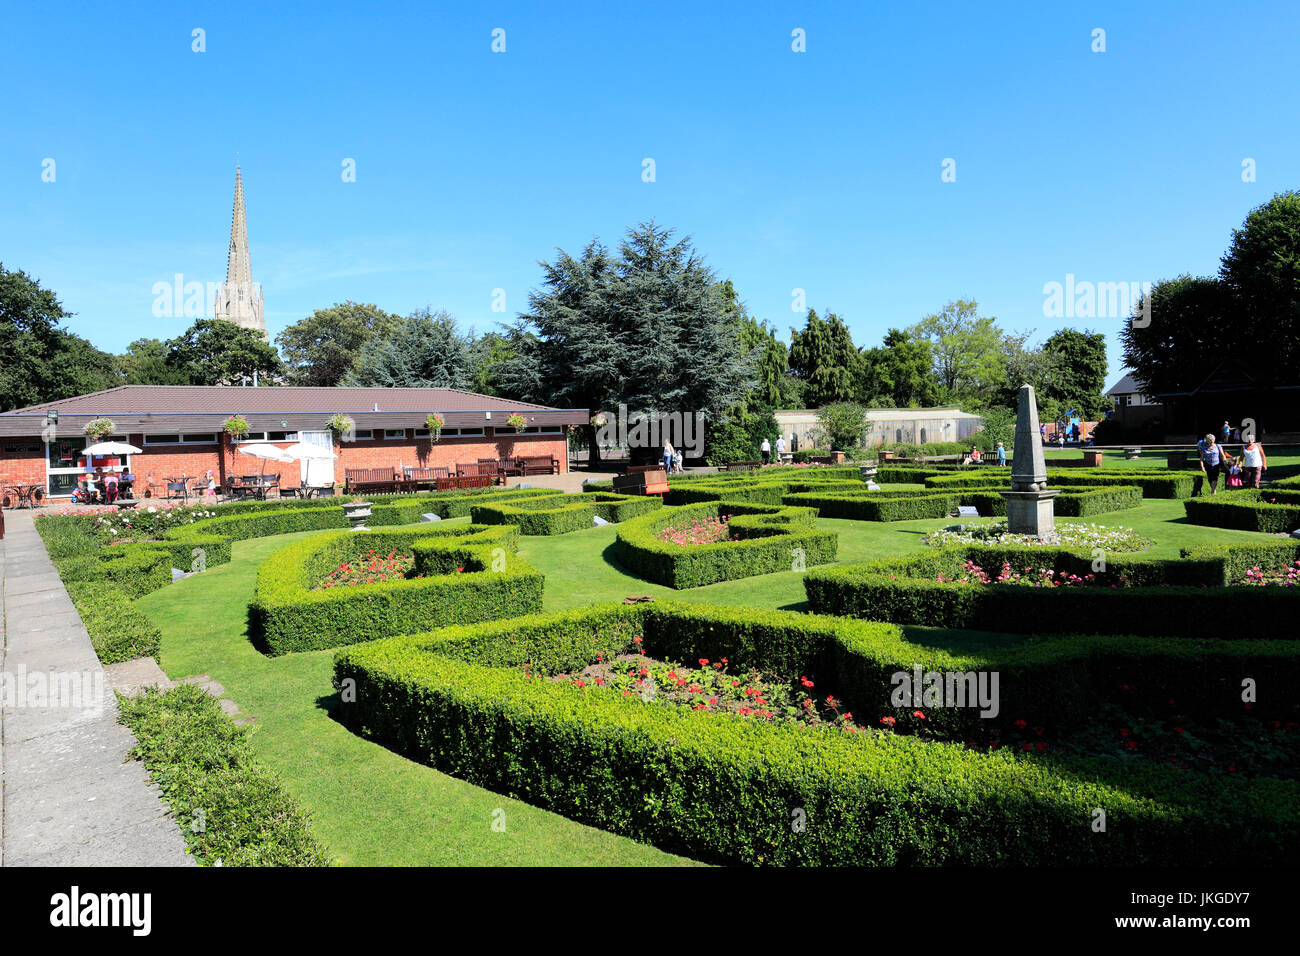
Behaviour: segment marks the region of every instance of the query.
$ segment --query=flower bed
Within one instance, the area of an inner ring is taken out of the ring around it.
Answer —
[[[647,579],[676,589],[697,587],[721,581],[781,571],[802,570],[808,566],[833,561],[837,552],[838,534],[817,529],[815,512],[809,508],[775,507],[728,501],[669,508],[625,522],[618,530],[613,555],[624,568]],[[726,524],[728,539],[690,545],[661,539],[660,534],[669,528],[688,529],[695,523],[705,525],[721,519],[722,514],[730,516]]]
[[[386,555],[371,549],[357,560],[350,562],[346,560],[340,561],[337,567],[328,573],[323,581],[316,585],[313,590],[341,587],[350,587],[386,581],[405,579],[414,567],[414,553],[399,554],[395,548]]]
[[[1056,546],[1085,550],[1099,548],[1109,553],[1121,553],[1145,550],[1153,543],[1129,528],[1100,526],[1095,524],[1063,523],[1055,526],[1061,541]],[[966,525],[938,530],[923,537],[922,542],[932,547],[961,545],[1045,547],[1040,540],[1032,536],[1009,533],[1005,521],[980,526]]]
[[[1300,559],[1287,568],[1281,569],[1265,570],[1256,565],[1247,571],[1242,583],[1243,585],[1260,587],[1271,586],[1291,587],[1300,586]]]
[[[718,543],[728,539],[728,525],[731,515],[721,515],[693,519],[690,525],[669,526],[659,531],[656,535],[657,540],[682,546],[694,546]]]
[[[840,712],[903,717],[889,711],[890,673],[916,664],[939,669],[995,668],[1005,676],[1001,695],[1030,726],[1050,715],[1077,729],[1095,716],[1099,688],[1111,693],[1117,675],[1150,675],[1137,692],[1145,700],[1183,695],[1204,714],[1225,712],[1240,672],[1267,674],[1282,687],[1299,673],[1294,649],[1283,642],[1207,642],[1192,656],[1180,642],[1134,638],[1065,638],[964,656],[906,641],[896,626],[798,614],[658,602],[644,605],[605,605],[350,646],[335,655],[335,688],[351,690],[335,711],[346,724],[405,755],[476,784],[666,849],[719,863],[828,865],[977,864],[1019,865],[1286,863],[1300,848],[1300,790],[1292,781],[1181,773],[1160,767],[1061,755],[1047,762],[1001,749],[990,753],[960,746],[989,725],[968,709],[925,709],[926,730],[958,745],[894,732],[817,733],[802,723],[659,700],[652,707],[629,687],[605,686],[578,676],[587,668],[621,660],[634,637],[656,661],[726,661],[735,671],[802,675],[820,688],[835,685]],[[1086,825],[1095,807],[1106,807],[1110,826],[1102,839]],[[671,681],[686,694],[703,679],[694,666]],[[792,811],[800,810],[807,827],[791,827]]]

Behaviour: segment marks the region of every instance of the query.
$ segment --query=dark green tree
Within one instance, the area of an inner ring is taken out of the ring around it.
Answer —
[[[754,358],[746,353],[736,325],[713,273],[694,250],[688,238],[674,242],[673,231],[650,222],[629,230],[616,255],[593,239],[576,258],[560,250],[554,262],[543,263],[544,285],[530,294],[529,309],[510,330],[514,356],[497,366],[504,392],[525,401],[611,412],[624,403],[630,411],[704,413],[708,422],[726,412],[754,383]],[[594,463],[600,455],[594,426],[587,426],[587,443]]]
[[[847,400],[853,397],[862,358],[853,344],[851,335],[845,323],[832,311],[822,320],[814,310],[810,309],[803,330],[791,330],[792,337],[788,360],[790,369],[804,384],[803,401],[811,408]]]
[[[373,343],[382,341],[392,334],[402,321],[401,317],[387,312],[372,304],[362,304],[349,300],[324,309],[315,310],[311,315],[285,328],[275,339],[286,362],[286,384],[306,386],[334,386],[339,384],[353,367],[359,356]]]
[[[408,387],[432,387],[471,390],[475,383],[474,376],[479,363],[478,346],[472,334],[461,334],[456,318],[444,310],[434,313],[425,307],[402,320],[387,337],[368,348],[344,378],[342,384],[349,386]]]
[[[1199,384],[1223,358],[1233,354],[1239,331],[1234,320],[1234,310],[1227,286],[1213,278],[1185,276],[1157,282],[1134,310],[1134,314],[1120,333],[1125,364],[1131,369],[1147,394],[1187,391]]]
[[[1108,366],[1104,334],[1080,331],[1069,327],[1053,333],[1043,344],[1041,352],[1050,357],[1053,368],[1046,394],[1060,403],[1062,412],[1076,408],[1086,420],[1093,420],[1101,417],[1113,404],[1105,394],[1105,389]]]
[[[937,403],[937,390],[933,372],[933,359],[930,344],[906,331],[894,328],[887,332],[882,347],[863,349],[864,384],[856,391],[858,399],[867,404],[875,404],[879,407],[927,407]]]
[[[979,316],[977,303],[972,300],[956,300],[946,304],[940,312],[926,317],[908,330],[914,338],[928,342],[930,346],[939,400],[945,402],[987,403],[995,400],[1006,379],[1006,367],[1009,348],[1004,334],[993,317]]]
[[[1291,191],[1275,195],[1270,201],[1251,211],[1240,229],[1234,230],[1229,249],[1222,259],[1219,276],[1231,300],[1233,353],[1262,385],[1300,385],[1300,192]]]
[[[250,381],[257,375],[262,384],[270,384],[282,367],[276,350],[265,341],[261,333],[221,319],[199,319],[182,334],[166,343],[166,365],[183,374],[190,385],[235,385]]]
[[[495,332],[487,332],[478,339],[478,358],[474,373],[473,391],[486,395],[508,397],[503,390],[499,367],[511,359],[514,353],[510,338],[506,335]]]
[[[136,385],[182,385],[191,383],[186,369],[172,367],[167,364],[168,342],[154,338],[142,338],[134,341],[128,346],[127,351],[117,357],[125,378],[125,384]]]

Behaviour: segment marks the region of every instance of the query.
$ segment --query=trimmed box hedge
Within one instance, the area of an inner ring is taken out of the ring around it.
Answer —
[[[94,581],[73,581],[67,584],[67,591],[88,633],[99,660],[104,664],[114,664],[146,657],[158,658],[161,641],[161,631],[146,615],[137,609],[128,593]]]
[[[1104,569],[1093,572],[1093,556],[1074,553],[1065,548],[956,546],[936,549],[924,554],[814,571],[805,576],[805,588],[812,612],[939,627],[1049,634],[1073,633],[1110,634],[1121,632],[1151,636],[1238,639],[1263,635],[1291,638],[1296,632],[1295,621],[1300,609],[1300,588],[1227,586],[1229,580],[1238,580],[1239,560],[1230,559],[1231,548],[1187,550],[1179,561],[1107,554]],[[956,583],[969,559],[996,576],[1004,560],[1015,571],[1044,568],[1081,576],[1096,573],[1095,586],[1040,587]],[[1281,541],[1275,549],[1251,548],[1250,558],[1267,569],[1284,569],[1296,558],[1295,544]]]
[[[745,502],[723,501],[668,508],[624,523],[617,531],[613,556],[628,572],[669,587],[680,589],[704,586],[722,581],[794,569],[834,561],[838,549],[838,533],[816,529],[815,509],[756,505]],[[710,545],[683,546],[661,541],[656,536],[667,527],[732,514],[729,524],[731,539]]]
[[[254,633],[270,655],[316,650],[426,629],[431,625],[465,623],[498,619],[539,611],[542,605],[543,575],[514,555],[517,530],[511,527],[425,525],[413,529],[355,532],[318,536],[291,544],[271,555],[258,570],[255,598],[250,607]],[[314,591],[313,587],[341,562],[361,559],[370,548],[381,553],[409,547],[415,556],[415,571],[426,576]]]
[[[1245,490],[1225,492],[1218,495],[1184,501],[1184,507],[1188,520],[1197,525],[1270,533],[1288,533],[1300,528],[1300,491],[1272,488],[1265,490]]]
[[[523,535],[537,536],[562,534],[593,527],[593,517],[598,516],[613,524],[662,508],[662,501],[657,496],[636,496],[599,492],[577,494],[558,494],[539,499],[487,504],[474,504],[471,509],[471,519],[475,524],[493,525],[510,524],[518,527]]]
[[[1300,849],[1300,790],[1292,780],[1190,777],[1170,769],[1068,758],[1045,761],[891,734],[826,732],[627,699],[613,690],[546,680],[626,648],[631,634],[643,634],[647,653],[668,658],[719,657],[792,676],[808,673],[852,702],[858,693],[878,694],[882,668],[897,665],[890,655],[902,645],[895,628],[779,612],[662,604],[606,605],[357,645],[335,654],[334,687],[350,691],[336,712],[347,725],[410,758],[473,783],[604,829],[710,862],[776,865],[1111,865],[1159,862],[1163,865],[1287,864]],[[1094,834],[1090,825],[1099,806],[1107,813],[1107,832]],[[1068,669],[1058,668],[1055,687],[1069,693]],[[790,826],[801,810],[806,827]],[[524,675],[524,663],[544,677]]]
[[[134,599],[171,583],[172,558],[169,552],[154,548],[149,544],[129,544],[105,548],[92,555],[64,559],[55,565],[63,582],[96,582],[126,594]]]
[[[780,499],[786,505],[814,507],[820,517],[874,521],[901,521],[944,517],[953,513],[959,505],[975,507],[981,516],[998,516],[1006,514],[1005,500],[995,486],[982,486],[973,488],[908,490],[853,491],[837,489],[787,494]],[[1054,501],[1057,514],[1063,517],[1086,517],[1111,511],[1140,506],[1142,499],[1142,489],[1128,485],[1099,488],[1063,487]]]

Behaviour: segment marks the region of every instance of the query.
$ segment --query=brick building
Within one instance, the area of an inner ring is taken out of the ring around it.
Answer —
[[[230,476],[279,472],[283,486],[343,484],[346,469],[448,466],[476,462],[480,458],[554,457],[561,471],[567,470],[567,429],[589,421],[586,409],[558,409],[451,389],[421,388],[122,386],[117,388],[0,413],[0,485],[42,484],[48,497],[69,496],[89,464],[121,467],[135,475],[137,494],[163,494],[168,479],[202,477],[210,469],[220,485]],[[250,425],[249,441],[269,441],[282,448],[299,441],[331,446],[338,457],[335,461],[278,463],[236,453],[239,445],[224,432],[224,422],[233,415],[242,415]],[[96,418],[109,418],[115,425],[111,438],[143,449],[140,454],[88,463],[79,452],[89,444],[83,428]],[[327,429],[327,421],[339,412],[353,419],[355,431],[342,441]],[[424,426],[430,412],[439,412],[445,421],[442,434],[433,442]],[[506,418],[516,412],[527,421],[521,431],[506,425]]]

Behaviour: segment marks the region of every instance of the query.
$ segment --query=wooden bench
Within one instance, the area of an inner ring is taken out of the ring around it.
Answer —
[[[744,461],[728,463],[725,467],[727,471],[741,471],[758,469],[762,467],[762,461]]]
[[[550,456],[530,456],[518,458],[519,473],[524,476],[530,475],[549,474],[559,475],[560,471],[558,460]]]
[[[498,465],[494,463],[457,463],[456,468],[456,478],[477,477],[485,477],[492,483],[504,484],[505,477]]]
[[[510,458],[479,458],[478,464],[496,468],[496,473],[501,476],[505,477],[512,476],[517,476],[522,474],[518,460]]]
[[[653,494],[662,495],[670,489],[667,474],[661,466],[634,466],[629,468],[627,474],[615,476],[612,483],[614,493],[621,494],[649,495]]]
[[[449,466],[432,466],[428,467],[408,467],[404,468],[406,485],[413,490],[417,490],[422,487],[436,488],[437,480],[451,477],[451,472]]]
[[[497,479],[490,475],[460,475],[453,477],[438,478],[436,484],[436,491],[447,491],[491,487]]]
[[[403,483],[397,479],[392,469],[376,468],[372,469],[345,469],[345,486],[348,493],[369,491],[390,492],[398,491]]]

